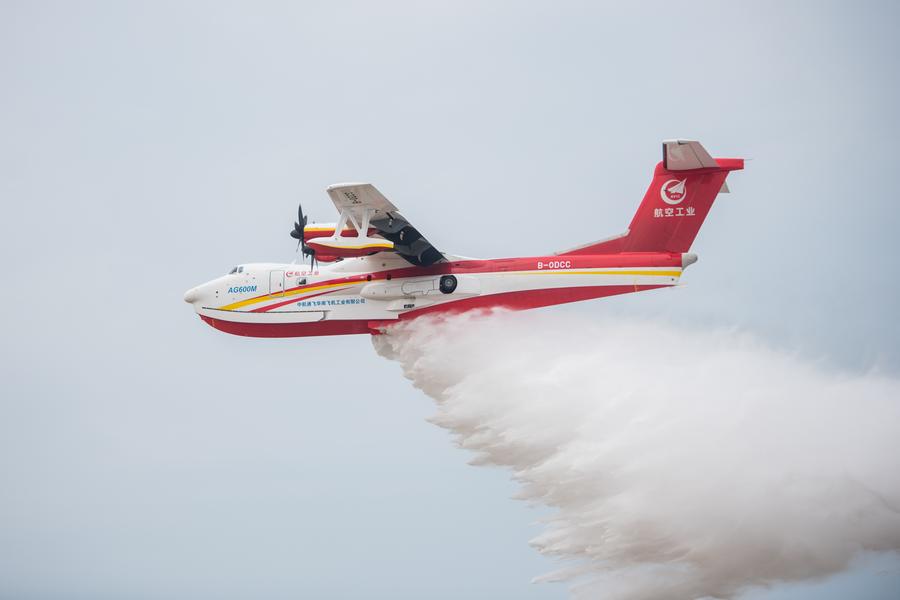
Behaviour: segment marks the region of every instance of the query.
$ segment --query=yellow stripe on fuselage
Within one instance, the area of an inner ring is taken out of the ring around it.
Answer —
[[[298,295],[338,287],[353,285],[361,282],[342,282],[338,283],[307,287],[300,289],[287,290],[281,293],[265,295],[267,296],[251,298],[233,303],[219,308],[219,310],[234,310],[254,304]]]
[[[682,271],[672,270],[656,270],[650,271],[630,270],[608,271],[570,271],[559,269],[549,269],[536,271],[498,271],[479,274],[484,275],[607,275],[680,277]],[[251,298],[223,306],[218,310],[235,310],[251,305],[312,292],[358,284],[364,282],[341,282],[337,283],[306,287],[301,289],[288,290],[282,293]]]
[[[394,247],[392,243],[383,243],[360,245],[355,246],[343,245],[329,244],[317,241],[316,238],[312,238],[309,243],[329,249],[340,250],[349,249],[353,250],[360,249],[381,248],[390,249]]]
[[[540,274],[557,275],[622,275],[680,277],[682,271],[672,270],[663,270],[646,271],[630,270],[608,271],[575,271],[560,269],[545,269],[547,270],[529,271],[517,271],[501,272],[496,274],[525,275],[536,275]]]

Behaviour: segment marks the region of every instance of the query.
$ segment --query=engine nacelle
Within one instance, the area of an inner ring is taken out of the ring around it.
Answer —
[[[316,237],[308,239],[306,244],[316,251],[317,256],[322,255],[337,257],[357,257],[370,255],[379,252],[393,250],[393,242],[379,237],[341,237]]]
[[[338,223],[323,223],[321,224],[312,224],[305,227],[304,234],[304,239],[307,243],[311,238],[326,237],[335,237],[335,229]],[[348,225],[341,231],[340,237],[358,237],[358,233],[356,229]],[[367,233],[368,237],[377,233],[376,229],[370,227]]]

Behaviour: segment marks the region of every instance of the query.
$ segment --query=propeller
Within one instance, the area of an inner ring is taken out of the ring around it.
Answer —
[[[310,266],[310,270],[313,270],[313,265],[315,258],[315,250],[306,244],[304,235],[308,217],[303,214],[302,205],[298,204],[298,221],[294,223],[294,227],[290,234],[291,237],[298,240],[298,250],[300,248],[304,257],[309,256],[311,259]]]

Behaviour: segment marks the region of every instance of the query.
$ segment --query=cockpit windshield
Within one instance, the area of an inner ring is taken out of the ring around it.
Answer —
[[[241,273],[244,271],[244,267],[242,265],[240,266],[236,266],[231,269],[228,273],[230,276],[230,274]]]

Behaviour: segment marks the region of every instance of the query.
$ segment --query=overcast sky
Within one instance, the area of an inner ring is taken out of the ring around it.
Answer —
[[[314,220],[334,220],[325,186],[348,179],[374,182],[439,248],[468,256],[530,255],[555,251],[623,231],[643,194],[665,138],[699,138],[713,155],[750,157],[746,170],[729,178],[732,194],[719,199],[694,246],[701,260],[687,272],[685,288],[555,308],[582,315],[660,316],[697,327],[734,326],[841,371],[900,371],[898,303],[897,108],[900,104],[900,16],[893,3],[358,2],[0,2],[0,232],[7,288],[0,301],[2,397],[0,411],[0,596],[20,598],[566,598],[564,585],[528,583],[554,566],[527,546],[541,513],[509,498],[516,488],[503,470],[473,469],[445,432],[424,421],[434,408],[364,336],[260,341],[227,336],[204,325],[181,299],[183,292],[241,262],[292,260],[294,244],[288,236],[299,200]],[[752,598],[894,598],[900,585],[898,561],[872,560],[833,580],[752,593]]]

